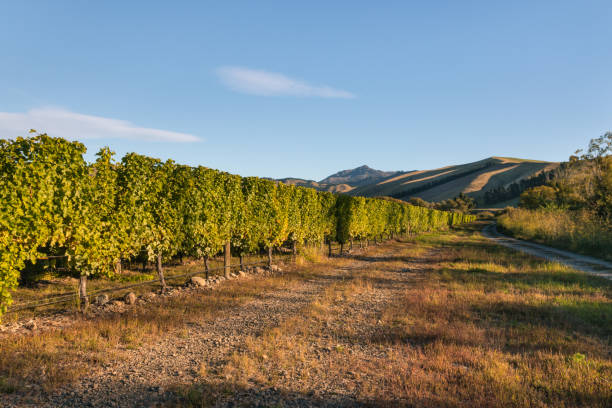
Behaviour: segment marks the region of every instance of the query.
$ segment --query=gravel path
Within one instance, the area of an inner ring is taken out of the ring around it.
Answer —
[[[381,375],[374,375],[366,370],[376,370],[387,358],[388,347],[381,347],[386,341],[386,333],[380,320],[385,309],[405,293],[405,289],[414,285],[431,266],[422,260],[430,258],[431,252],[422,257],[406,257],[406,245],[399,243],[392,243],[376,249],[376,253],[355,257],[363,263],[353,270],[358,277],[363,269],[367,268],[366,278],[367,286],[346,297],[342,295],[342,301],[332,301],[326,308],[326,317],[322,319],[309,317],[307,311],[300,324],[309,326],[310,330],[304,333],[299,330],[294,334],[292,321],[287,328],[282,322],[277,337],[279,352],[288,360],[268,362],[263,371],[273,379],[273,385],[252,380],[247,381],[249,385],[238,389],[233,388],[232,393],[224,397],[212,399],[210,406],[217,408],[242,407],[318,407],[322,408],[388,406],[406,406],[405,401],[394,400],[388,395],[365,396],[362,389],[373,387],[382,391],[388,379]],[[238,350],[239,354],[257,361],[257,355],[247,349]],[[223,387],[218,383],[205,381],[199,385],[206,389]],[[285,365],[297,355],[301,356],[290,369]],[[340,284],[334,289],[342,294],[344,286]],[[292,340],[288,349],[285,341],[288,336]],[[316,304],[321,305],[322,298],[316,298]],[[346,284],[351,285],[351,280],[347,280]]]
[[[158,343],[145,345],[135,350],[128,351],[126,358],[95,370],[78,383],[60,389],[50,395],[23,396],[11,395],[11,401],[2,401],[2,407],[140,407],[163,406],[173,401],[173,394],[167,388],[173,384],[194,382],[198,377],[201,363],[205,361],[209,371],[215,367],[223,365],[230,355],[242,345],[246,337],[259,335],[265,328],[277,326],[281,320],[296,313],[327,287],[363,263],[354,259],[348,267],[333,269],[326,277],[305,280],[287,289],[272,291],[256,299],[224,312],[216,319],[190,325],[180,338],[170,334],[161,339]]]
[[[482,234],[486,237],[500,245],[504,246],[552,261],[556,261],[581,271],[606,278],[612,280],[612,262],[610,262],[595,258],[566,251],[527,241],[517,239],[506,236],[498,232],[495,224],[491,223],[483,229]]]

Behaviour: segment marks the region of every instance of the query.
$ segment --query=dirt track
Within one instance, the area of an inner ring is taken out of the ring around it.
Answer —
[[[274,387],[256,383],[244,388],[230,388],[224,369],[232,359],[246,352],[250,340],[260,338],[269,330],[280,326],[293,316],[299,316],[330,287],[346,281],[349,276],[377,269],[381,275],[372,281],[370,289],[350,302],[338,302],[341,308],[335,319],[326,320],[320,341],[334,340],[347,329],[348,322],[359,322],[353,337],[375,338],[381,330],[380,321],[383,309],[407,289],[415,286],[439,261],[430,251],[416,256],[406,256],[406,244],[387,243],[366,253],[343,260],[340,264],[329,264],[316,274],[296,281],[294,285],[268,291],[254,299],[210,319],[200,318],[186,326],[182,333],[167,333],[156,341],[133,350],[126,350],[120,358],[95,367],[78,381],[48,393],[41,390],[24,391],[2,397],[1,407],[126,407],[181,406],[186,402],[173,391],[175,385],[203,387],[213,393],[214,401],[210,406],[223,407],[247,406],[344,407],[371,405],[356,395],[355,384],[360,373],[358,369],[347,367],[347,376],[322,381],[318,376],[306,386],[289,373],[278,380]],[[568,264],[577,269],[611,278],[612,269],[599,261],[502,236],[489,226],[482,234],[501,245]],[[380,344],[375,342],[353,341],[341,346],[346,348],[342,355],[365,364],[375,364],[381,353]],[[313,364],[321,366],[329,363],[334,348],[308,343]],[[380,394],[377,406],[394,406],[399,402]],[[294,391],[302,388],[310,389],[309,393]],[[368,377],[363,384],[372,385],[372,379]],[[437,406],[427,399],[423,405]]]
[[[612,280],[612,262],[610,262],[587,256],[581,255],[535,243],[512,238],[504,235],[498,232],[495,224],[491,223],[484,228],[482,232],[483,236],[492,240],[498,244],[504,246],[536,256],[552,261],[556,261],[581,271],[606,278]]]
[[[309,279],[302,280],[296,285],[278,290],[269,291],[263,296],[239,306],[211,321],[203,319],[199,323],[190,325],[182,336],[169,335],[162,338],[158,342],[130,351],[119,360],[95,369],[79,381],[49,393],[40,390],[27,394],[19,393],[7,396],[0,406],[5,407],[139,407],[183,405],[172,391],[173,384],[188,384],[198,381],[203,361],[208,372],[215,372],[225,365],[232,354],[244,347],[245,338],[259,336],[267,329],[278,326],[280,322],[298,313],[310,302],[332,284],[342,281],[355,270],[369,267],[379,259],[356,258],[339,267],[331,267],[324,273]],[[246,390],[237,393],[227,400],[220,398],[214,406],[233,406],[237,402],[242,406],[275,406],[279,404],[304,407],[315,406],[354,406],[356,401],[338,390],[321,390],[325,398],[303,395],[284,395],[275,389],[262,388]],[[402,279],[411,280],[413,274],[402,274]]]
[[[173,392],[173,385],[199,384],[202,380],[202,368],[219,383],[207,383],[207,388],[215,390],[215,407],[251,406],[348,407],[364,405],[341,377],[336,381],[316,381],[310,385],[312,393],[288,393],[280,387],[255,386],[243,389],[234,389],[229,395],[222,369],[234,355],[241,352],[250,339],[256,338],[290,318],[299,315],[314,300],[323,295],[329,287],[349,281],[351,276],[380,267],[381,262],[387,262],[405,251],[406,245],[401,243],[387,244],[325,266],[320,264],[318,272],[279,290],[275,289],[228,311],[211,320],[203,319],[189,325],[181,335],[167,334],[154,343],[124,353],[121,358],[95,368],[80,380],[49,393],[37,389],[28,394],[21,392],[7,396],[0,406],[5,407],[120,407],[182,406],[186,403]],[[371,314],[372,327],[360,324],[363,330],[376,332],[382,308],[401,292],[414,283],[427,267],[419,257],[404,259],[397,266],[386,270],[385,276],[354,304],[345,305],[352,320]],[[370,349],[355,345],[351,353],[362,354],[364,361],[380,352],[375,344]],[[330,349],[323,349],[315,355],[322,361],[331,357]],[[296,386],[298,379],[286,377],[289,386]],[[248,279],[243,284],[248,286]]]

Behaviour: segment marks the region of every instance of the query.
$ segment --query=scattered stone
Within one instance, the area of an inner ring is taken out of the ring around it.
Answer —
[[[23,327],[29,330],[35,330],[37,327],[36,322],[32,320],[29,321],[23,324]]]
[[[203,287],[207,286],[207,283],[205,279],[197,276],[193,276],[195,277],[191,277],[190,281],[191,283],[192,284],[196,286]]]
[[[238,277],[239,276],[243,277],[247,275],[246,274],[244,271],[239,271],[238,273]]]
[[[271,265],[269,269],[270,269],[271,272],[281,272],[282,270],[280,266],[276,265]]]
[[[266,271],[263,268],[259,267],[255,267],[254,269],[254,273],[258,274],[262,274]]]
[[[98,296],[97,296],[95,300],[95,302],[98,306],[102,306],[108,303],[109,301],[109,296],[106,294],[102,294]]]
[[[126,304],[131,305],[135,304],[137,299],[136,295],[132,292],[129,292],[129,293],[125,295],[124,300]]]

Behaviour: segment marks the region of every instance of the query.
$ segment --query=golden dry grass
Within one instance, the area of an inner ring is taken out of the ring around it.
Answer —
[[[424,235],[411,240],[370,247],[366,253],[329,261],[321,258],[319,251],[305,252],[298,259],[299,266],[281,277],[227,282],[211,295],[170,298],[161,304],[134,309],[124,315],[83,321],[66,330],[0,342],[0,386],[6,392],[34,381],[50,388],[72,381],[91,367],[121,357],[122,351],[170,335],[179,336],[189,321],[212,318],[270,290],[290,287],[308,282],[324,282],[323,289],[299,312],[249,338],[216,367],[202,355],[196,384],[176,384],[171,388],[181,395],[180,406],[210,406],[222,399],[231,400],[247,392],[262,393],[270,388],[287,405],[297,398],[306,403],[356,403],[372,406],[477,407],[609,407],[612,401],[612,285],[606,280],[580,273],[561,265],[532,258],[488,242],[468,227],[451,232]]]
[[[320,402],[342,394],[352,401],[373,406],[566,407],[609,407],[612,402],[612,289],[607,281],[580,273],[558,264],[538,260],[486,242],[471,230],[419,237],[413,244],[397,244],[374,249],[369,266],[353,271],[346,279],[331,286],[296,316],[289,317],[279,325],[247,340],[244,348],[234,353],[218,376],[208,375],[199,385],[187,387],[185,403],[207,407],[216,397],[213,390],[276,389],[288,396],[298,396]],[[405,276],[406,266],[410,266],[413,276]]]
[[[28,385],[37,384],[48,390],[75,380],[93,366],[103,364],[121,356],[123,350],[139,347],[148,342],[153,342],[164,336],[173,335],[180,335],[180,331],[189,323],[215,318],[219,314],[248,300],[262,295],[267,291],[294,285],[302,277],[298,274],[288,273],[281,276],[268,277],[261,279],[251,279],[247,282],[238,280],[224,282],[213,292],[197,292],[182,296],[164,298],[160,301],[134,307],[122,314],[116,314],[89,319],[80,315],[75,316],[76,321],[72,326],[59,330],[48,330],[32,336],[16,335],[0,339],[0,392],[10,392],[23,389]]]
[[[13,307],[28,303],[37,302],[44,303],[45,299],[62,294],[73,294],[74,298],[69,302],[30,309],[22,310],[0,316],[2,323],[12,322],[46,314],[67,310],[78,311],[78,290],[79,280],[73,277],[56,275],[49,273],[44,276],[43,282],[18,287],[12,294],[13,300]],[[153,282],[158,276],[150,264],[148,269],[144,272],[138,269],[130,269],[124,268],[123,272],[110,277],[99,277],[89,278],[87,282],[87,290],[89,294],[101,290],[115,289],[136,283],[152,281],[148,284],[115,291],[109,293],[110,297],[119,299],[129,292],[133,292],[138,295],[159,290],[159,282]],[[198,272],[204,277],[204,270],[203,261],[191,258],[185,258],[184,263],[174,262],[164,266],[164,275],[169,286],[182,285],[186,279],[183,275]],[[219,258],[214,258],[210,260],[211,275],[223,275],[223,260]],[[267,261],[266,257],[254,255],[245,256],[245,264]],[[231,258],[232,271],[239,270],[239,260],[236,256]],[[285,255],[276,259],[289,259]],[[139,265],[132,264],[134,268]]]
[[[524,178],[558,167],[559,163],[546,162],[508,158],[492,157],[480,161],[430,170],[418,171],[401,174],[374,184],[368,184],[357,187],[348,194],[352,195],[375,196],[395,196],[411,188],[434,184],[415,195],[427,201],[436,202],[456,197],[459,193],[471,191],[475,198],[483,195],[486,190],[494,188],[500,185],[507,185]],[[465,175],[456,179],[443,181],[447,178],[460,173]],[[491,165],[488,167],[482,167],[487,163]]]
[[[498,217],[498,225],[505,231],[519,238],[531,240],[585,254],[612,260],[612,226],[599,221],[591,214],[585,211],[575,211],[556,209],[542,209],[532,210],[515,208]]]

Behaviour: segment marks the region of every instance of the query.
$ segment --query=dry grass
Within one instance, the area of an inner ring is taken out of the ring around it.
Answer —
[[[262,295],[267,291],[295,285],[301,276],[292,272],[278,276],[249,280],[247,285],[244,281],[236,280],[224,282],[213,292],[197,292],[182,296],[164,298],[160,301],[132,308],[124,313],[90,319],[76,316],[77,322],[70,327],[59,330],[49,330],[33,336],[17,335],[0,339],[0,392],[12,392],[36,383],[48,390],[75,380],[93,366],[105,363],[121,356],[123,350],[135,348],[164,336],[177,335],[190,323],[213,319],[219,314],[248,300]]]
[[[522,255],[484,240],[473,230],[466,228],[458,231],[420,236],[408,242],[371,246],[366,254],[320,262],[320,252],[304,253],[297,259],[303,266],[281,276],[245,282],[228,281],[211,296],[197,295],[181,298],[168,298],[165,303],[131,310],[128,314],[90,321],[84,320],[67,330],[0,342],[0,389],[6,392],[35,381],[49,388],[72,381],[95,365],[121,357],[122,351],[168,335],[179,335],[189,321],[213,318],[221,312],[273,289],[299,285],[305,281],[325,282],[326,288],[295,316],[287,316],[279,325],[247,338],[220,366],[210,366],[204,355],[198,369],[199,379],[196,384],[177,384],[173,389],[182,393],[181,405],[206,406],[250,392],[261,393],[271,389],[289,404],[297,399],[312,403],[358,403],[372,406],[479,407],[607,407],[612,405],[612,285],[606,280],[579,273],[567,267]]]
[[[28,286],[21,286],[12,293],[13,301],[13,306],[33,302],[43,302],[47,298],[61,294],[74,294],[74,299],[70,302],[19,311],[1,316],[1,322],[5,323],[29,318],[43,314],[50,314],[67,310],[78,311],[78,286],[79,282],[77,278],[65,276],[59,276],[48,273],[41,280]],[[156,271],[150,267],[144,272],[140,270],[124,268],[123,272],[109,278],[105,277],[92,278],[88,279],[87,286],[88,294],[100,290],[115,289],[135,283],[152,281],[157,278]],[[182,264],[177,261],[164,266],[164,274],[168,285],[182,285],[186,279],[182,275],[198,272],[204,275],[203,261],[190,258],[186,258]],[[159,282],[150,282],[150,284],[135,287],[125,290],[120,290],[110,293],[111,298],[122,298],[127,292],[133,292],[139,295],[158,290]],[[214,258],[210,260],[211,275],[223,275],[223,262],[221,258]],[[263,261],[265,257],[254,255],[245,256],[245,264]],[[236,256],[231,259],[232,270],[239,270],[239,260]],[[285,255],[277,258],[288,259]]]
[[[331,286],[300,313],[259,336],[249,338],[244,348],[234,353],[219,375],[208,375],[199,385],[187,387],[185,403],[201,406],[214,402],[214,390],[277,389],[283,394],[318,401],[330,401],[340,395],[367,405],[380,406],[605,407],[612,404],[612,289],[607,281],[580,273],[558,264],[537,260],[488,243],[471,230],[418,237],[413,244],[398,244],[373,249],[370,266],[350,272],[344,280]],[[410,278],[404,275],[407,265],[422,270]]]
[[[612,319],[612,292],[609,284],[602,279],[588,277],[557,264],[537,261],[498,247],[484,247],[480,240],[463,238],[461,244],[444,236],[450,248],[440,256],[440,266],[420,287],[407,290],[402,298],[386,310],[382,320],[389,330],[388,341],[410,356],[397,369],[411,372],[410,376],[397,377],[395,391],[405,390],[406,397],[459,406],[467,401],[474,406],[608,406],[612,400],[612,369],[610,346]]]
[[[43,302],[48,298],[62,294],[73,294],[74,298],[69,302],[13,312],[0,316],[0,323],[7,323],[27,319],[38,316],[51,314],[68,310],[77,312],[79,308],[78,286],[80,281],[76,278],[48,273],[38,278],[39,282],[34,282],[29,285],[18,287],[12,294],[13,302],[12,307],[31,302]],[[117,274],[111,277],[99,277],[89,278],[87,282],[87,293],[93,293],[99,290],[115,289],[135,283],[145,283],[151,281],[150,284],[109,292],[111,298],[120,299],[129,292],[133,292],[137,295],[159,290],[159,283],[152,281],[158,278],[156,272],[149,263],[146,270],[134,269],[138,266],[135,262],[132,269],[124,268],[121,274]],[[164,273],[166,281],[169,286],[181,286],[187,279],[181,275],[197,273],[204,277],[204,270],[203,261],[186,257],[182,263],[176,260],[164,266]],[[299,266],[303,266],[318,262],[327,262],[327,247],[308,247],[300,248],[298,257],[292,261]],[[210,260],[211,276],[218,275],[223,275],[223,260],[221,256]],[[255,255],[246,255],[244,261],[246,265],[257,263],[267,263],[267,256]],[[285,252],[274,256],[275,262],[283,262],[293,260],[285,248]],[[231,257],[231,263],[232,271],[238,271],[240,265],[238,257]],[[332,254],[339,254],[340,245],[335,242],[332,247]]]
[[[498,218],[498,224],[505,231],[519,238],[537,241],[549,245],[570,250],[576,252],[612,260],[612,228],[596,220],[594,216],[585,211],[574,211],[555,209],[544,209],[532,210],[516,208],[510,210]]]

